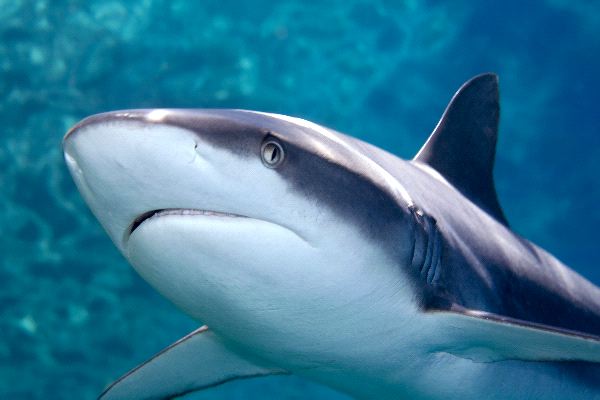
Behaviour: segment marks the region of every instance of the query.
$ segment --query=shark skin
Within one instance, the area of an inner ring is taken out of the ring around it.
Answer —
[[[482,73],[459,88],[429,139],[413,160],[404,160],[362,141],[299,118],[242,110],[198,110],[160,109],[116,111],[92,116],[75,125],[64,138],[65,161],[81,194],[118,249],[144,279],[187,314],[206,324],[128,373],[104,391],[101,399],[165,399],[239,379],[278,374],[297,374],[360,399],[600,399],[600,289],[543,250],[512,231],[498,201],[492,177],[499,120],[498,77]]]

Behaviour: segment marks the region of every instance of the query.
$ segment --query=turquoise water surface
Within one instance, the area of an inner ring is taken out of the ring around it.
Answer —
[[[318,2],[288,1],[168,0],[92,1],[0,0],[0,252],[0,399],[91,399],[122,373],[198,326],[148,287],[117,252],[80,198],[62,160],[61,137],[71,125],[87,115],[115,109],[150,107],[224,107],[254,109],[303,117],[369,141],[405,158],[413,156],[436,123],[451,95],[464,80],[479,72],[494,71],[500,74],[503,106],[496,172],[499,195],[513,229],[545,248],[597,284],[599,283],[600,165],[600,3],[590,0],[479,1],[357,0]],[[293,376],[232,383],[192,397],[200,399],[346,399],[341,395]]]

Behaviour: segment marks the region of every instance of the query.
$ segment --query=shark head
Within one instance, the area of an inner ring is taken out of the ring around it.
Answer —
[[[498,200],[492,175],[498,124],[498,80],[494,74],[482,74],[465,83],[456,93],[429,139],[413,160],[404,161],[374,147],[305,120],[279,115],[237,110],[130,110],[97,115],[83,120],[64,137],[65,159],[82,195],[117,247],[144,279],[191,316],[209,325],[189,334],[119,379],[102,394],[100,399],[169,398],[236,379],[284,373],[299,374],[360,398],[396,399],[401,398],[455,399],[490,397],[490,388],[504,381],[494,393],[497,398],[593,398],[599,390],[592,363],[598,363],[598,289],[540,249],[511,232]]]
[[[227,336],[249,336],[253,329],[288,335],[306,328],[305,323],[347,318],[348,327],[368,320],[368,303],[410,297],[408,283],[394,268],[410,261],[413,231],[409,222],[411,201],[403,187],[382,168],[358,149],[363,143],[313,123],[292,117],[237,110],[131,110],[96,115],[80,122],[64,138],[64,148],[67,164],[82,195],[119,250],[143,278],[188,314]]]

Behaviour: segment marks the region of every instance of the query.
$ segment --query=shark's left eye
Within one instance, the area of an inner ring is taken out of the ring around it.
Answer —
[[[264,142],[261,148],[261,157],[264,165],[270,168],[275,168],[279,166],[284,161],[285,153],[283,147],[280,143],[276,141],[271,139]]]

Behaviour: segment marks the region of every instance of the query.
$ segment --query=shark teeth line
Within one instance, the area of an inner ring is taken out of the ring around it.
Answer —
[[[172,215],[183,216],[205,216],[216,217],[239,218],[247,218],[247,217],[237,214],[207,210],[191,209],[162,209],[158,210],[153,210],[142,214],[131,224],[130,234],[132,234],[141,224],[149,219]]]

